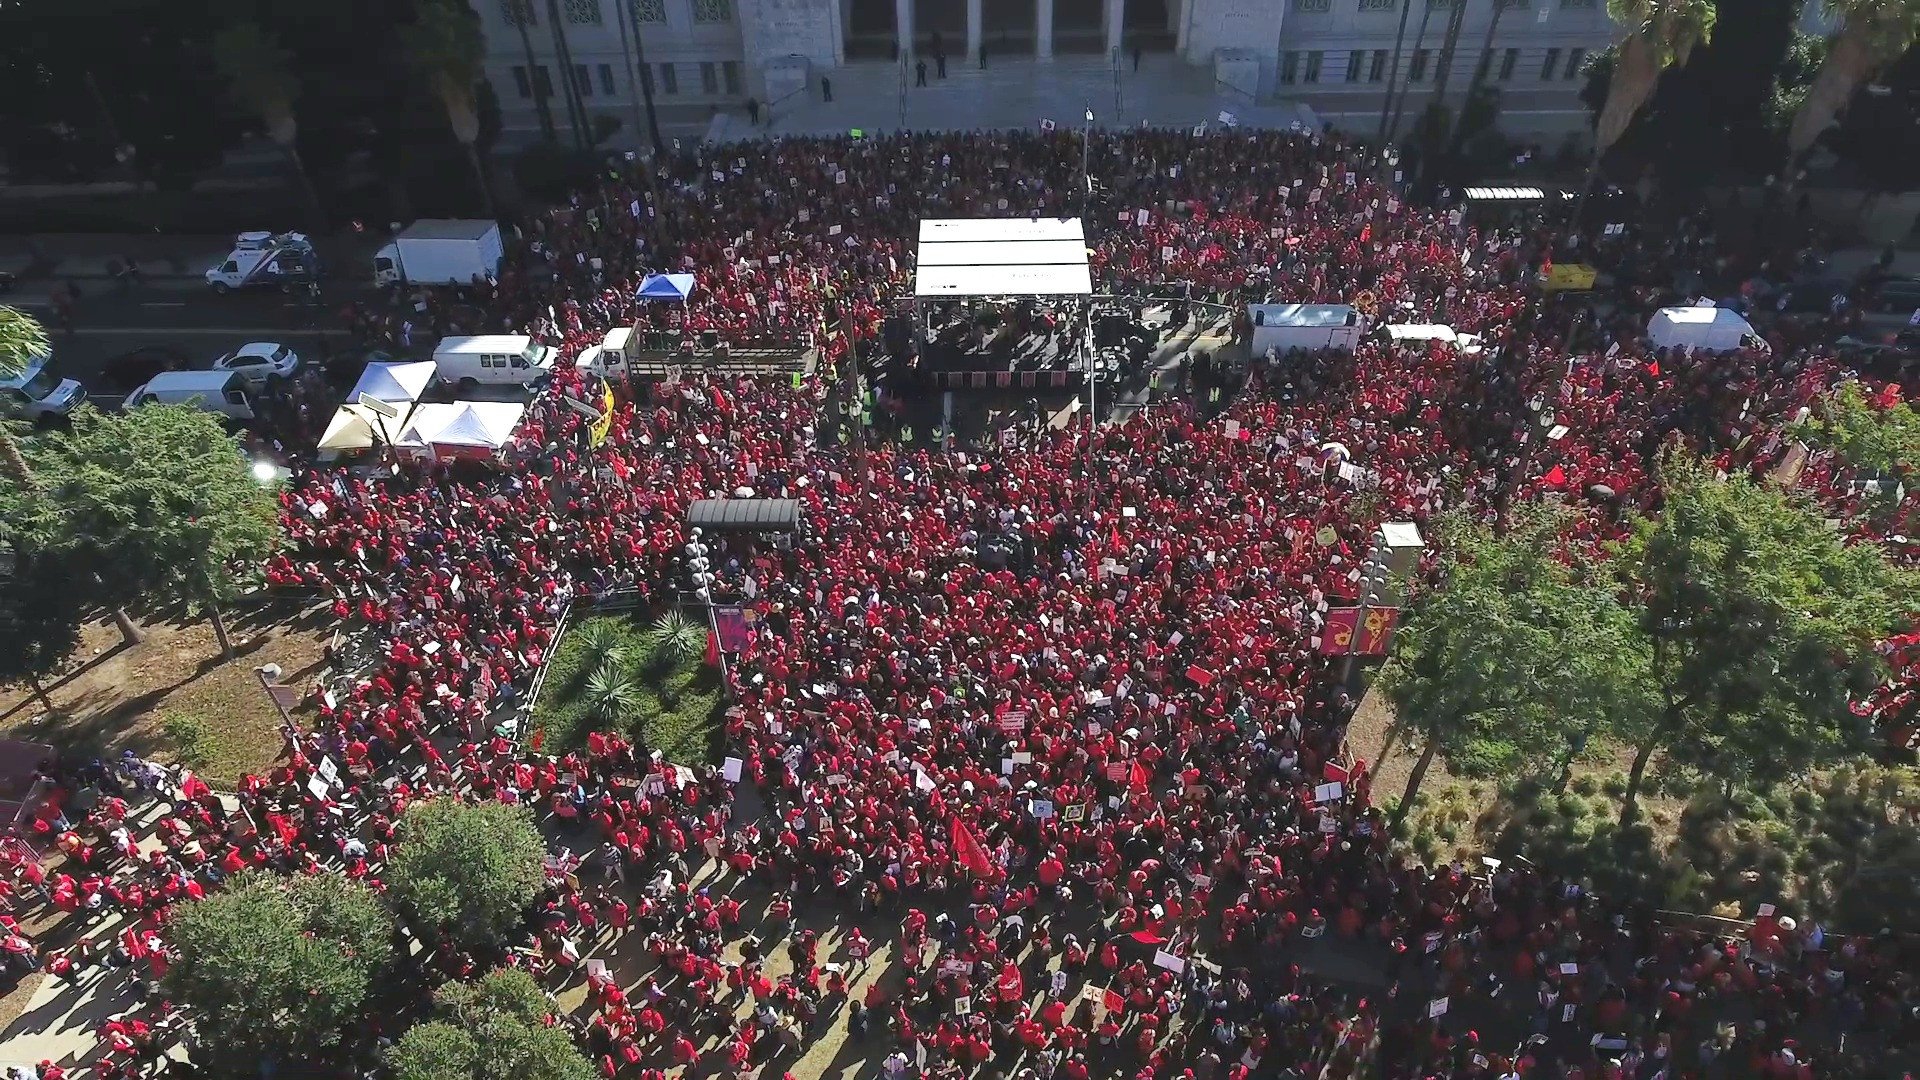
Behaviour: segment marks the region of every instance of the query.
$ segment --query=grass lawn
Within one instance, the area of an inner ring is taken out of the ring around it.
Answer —
[[[650,626],[636,613],[590,615],[569,625],[560,642],[531,717],[532,728],[545,731],[545,751],[563,752],[583,744],[590,731],[617,731],[646,748],[660,750],[669,761],[683,765],[708,764],[718,761],[724,709],[719,674],[703,662],[708,632],[704,626],[675,619]]]

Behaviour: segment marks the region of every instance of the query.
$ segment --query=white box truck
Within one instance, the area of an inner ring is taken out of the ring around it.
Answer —
[[[411,285],[470,285],[477,278],[497,277],[504,252],[499,226],[495,221],[474,220],[424,219],[412,223],[374,256],[374,278],[376,285],[403,283]]]

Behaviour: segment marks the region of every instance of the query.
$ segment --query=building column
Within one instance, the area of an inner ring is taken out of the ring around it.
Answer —
[[[1040,59],[1053,59],[1054,0],[1036,0],[1036,57]]]
[[[901,58],[909,57],[914,49],[914,0],[895,0],[897,44]]]
[[[1110,56],[1121,47],[1124,27],[1125,0],[1106,0],[1106,48]]]
[[[963,64],[977,60],[982,45],[983,23],[982,0],[966,0],[966,55],[962,59]]]

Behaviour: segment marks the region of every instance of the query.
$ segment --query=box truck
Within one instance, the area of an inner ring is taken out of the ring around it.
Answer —
[[[398,283],[413,285],[471,285],[476,278],[496,278],[504,255],[499,225],[492,221],[424,219],[413,223],[374,255],[374,279],[377,286]]]

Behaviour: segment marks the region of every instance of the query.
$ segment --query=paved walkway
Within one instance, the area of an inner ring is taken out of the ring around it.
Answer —
[[[950,61],[946,80],[938,79],[930,63],[927,87],[912,87],[913,69],[882,61],[849,63],[831,74],[834,101],[822,101],[818,75],[805,93],[779,106],[755,128],[742,117],[726,116],[708,134],[716,141],[772,136],[844,134],[849,131],[1010,129],[1036,126],[1046,118],[1065,128],[1081,127],[1085,111],[1091,108],[1100,127],[1189,127],[1203,122],[1218,125],[1220,112],[1230,112],[1241,126],[1283,128],[1294,122],[1313,123],[1312,112],[1291,101],[1254,105],[1235,92],[1216,90],[1212,68],[1190,66],[1168,54],[1145,56],[1137,73],[1126,56],[1117,71],[1105,57],[1067,56],[1044,62],[1027,58],[990,59],[988,69]]]

